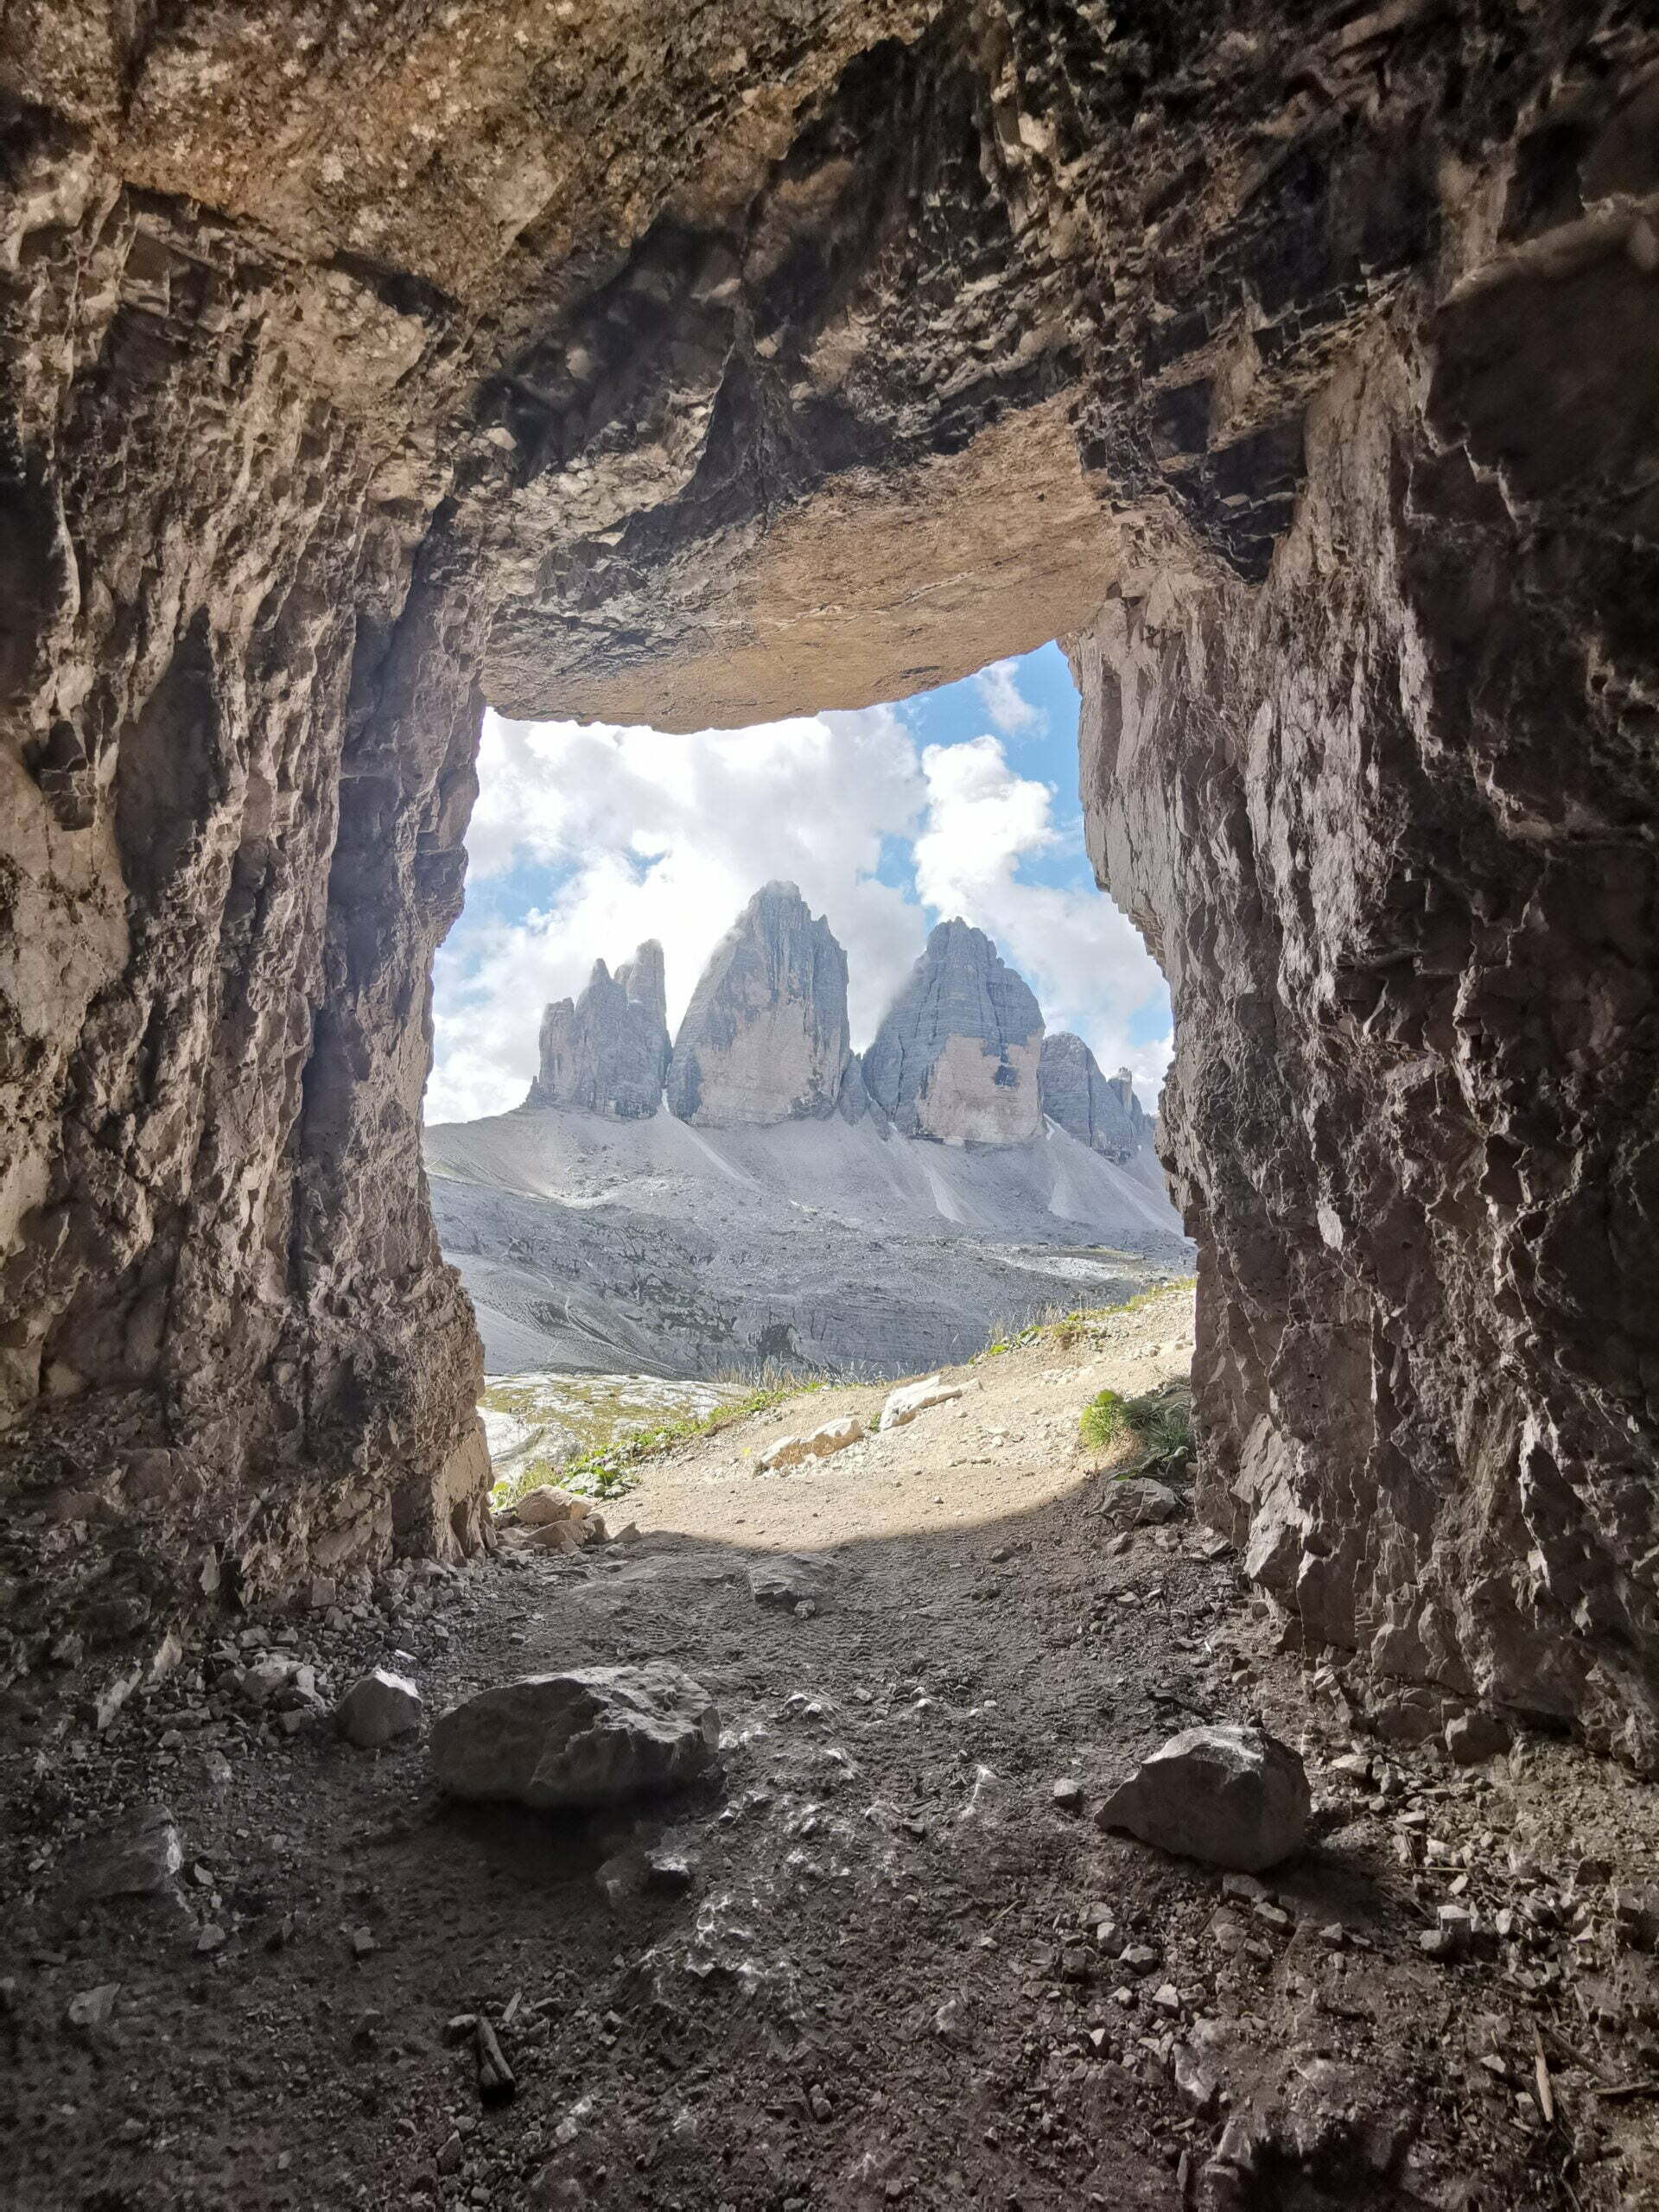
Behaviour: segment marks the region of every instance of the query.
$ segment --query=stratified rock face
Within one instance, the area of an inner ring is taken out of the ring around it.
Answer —
[[[662,1100],[670,1054],[662,947],[650,939],[612,977],[603,961],[597,962],[580,999],[553,1001],[545,1009],[541,1027],[538,1072],[525,1102],[530,1106],[569,1107],[620,1121],[646,1117],[656,1112]]]
[[[1038,1079],[1044,1023],[1037,1001],[1024,981],[1004,963],[984,933],[957,919],[938,925],[902,993],[884,1018],[862,1063],[867,1089],[901,1133],[952,1143],[1015,1144],[1036,1136],[1042,1124]]]
[[[846,957],[823,918],[813,918],[794,884],[773,882],[759,891],[711,956],[676,1036],[667,1083],[668,1104],[681,1119],[698,1126],[760,1125],[830,1114],[837,1108],[849,1055]]]
[[[1131,1073],[1125,1068],[1111,1079],[1104,1077],[1086,1042],[1071,1032],[1045,1034],[1038,1077],[1042,1111],[1077,1140],[1121,1164],[1127,1161],[1152,1143],[1153,1123],[1136,1099]]]

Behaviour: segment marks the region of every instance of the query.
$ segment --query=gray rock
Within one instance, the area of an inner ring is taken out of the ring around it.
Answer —
[[[938,925],[904,988],[884,1018],[862,1062],[867,1090],[902,1135],[929,1137],[946,1143],[1018,1144],[1037,1136],[1041,1127],[1039,1077],[1043,1020],[1037,1001],[1024,981],[1001,961],[989,938],[959,918]]]
[[[612,976],[602,960],[595,963],[589,982],[578,999],[550,1002],[542,1019],[538,1072],[525,1102],[531,1107],[568,1107],[614,1120],[644,1119],[655,1114],[661,1102],[670,1052],[662,948],[649,939]]]
[[[795,885],[772,881],[756,893],[714,952],[690,1001],[675,1041],[667,1080],[668,1105],[679,1118],[698,1126],[722,1128],[827,1116],[838,1109],[849,1055],[846,957],[823,918],[812,917]]]
[[[122,1986],[118,1983],[106,1983],[72,1996],[65,2008],[67,2025],[84,2030],[106,2025],[112,2016],[116,2001]]]
[[[1168,1740],[1103,1804],[1096,1818],[1103,1828],[1126,1828],[1146,1844],[1211,1864],[1252,1872],[1274,1866],[1294,1852],[1303,1840],[1311,1808],[1311,1794],[1302,1760],[1294,1750],[1260,1729],[1219,1724],[1186,1729]]]
[[[76,1899],[89,1902],[120,1897],[165,1895],[181,1866],[181,1840],[168,1808],[155,1804],[141,1807],[108,1834],[94,1837],[67,1856],[64,1868],[67,1888]]]
[[[955,1401],[979,1389],[977,1382],[948,1382],[938,1373],[899,1387],[887,1394],[878,1424],[882,1432],[909,1424],[922,1413]]]
[[[777,1554],[758,1561],[747,1573],[751,1595],[760,1604],[796,1607],[807,1604],[821,1608],[826,1601],[830,1575],[823,1562],[800,1555]]]
[[[422,1711],[421,1694],[411,1680],[377,1668],[354,1682],[343,1695],[335,1709],[335,1724],[340,1733],[359,1749],[378,1749],[418,1727]]]
[[[1147,1477],[1130,1477],[1105,1484],[1100,1510],[1104,1518],[1132,1527],[1159,1525],[1179,1516],[1186,1509],[1180,1495],[1166,1484]]]
[[[773,1471],[832,1456],[861,1440],[867,1433],[862,1421],[855,1414],[825,1423],[807,1433],[785,1435],[761,1453],[756,1464],[762,1471]]]
[[[1513,1735],[1509,1725],[1494,1713],[1474,1708],[1452,1717],[1445,1725],[1444,1734],[1448,1751],[1455,1762],[1463,1765],[1482,1763],[1509,1749]]]
[[[680,1786],[713,1768],[718,1758],[719,1714],[705,1689],[681,1670],[661,1662],[641,1665],[593,1668],[529,1676],[483,1691],[442,1714],[433,1729],[429,1753],[440,1787],[461,1798],[518,1802],[536,1809],[601,1807]]]
[[[1045,1034],[1040,1049],[1039,1089],[1042,1112],[1077,1141],[1121,1165],[1151,1147],[1154,1124],[1136,1099],[1131,1072],[1124,1068],[1114,1078],[1105,1078],[1086,1042],[1071,1032]]]

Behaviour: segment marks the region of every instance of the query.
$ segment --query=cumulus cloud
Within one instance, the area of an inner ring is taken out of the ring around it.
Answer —
[[[1128,1065],[1149,1098],[1154,1096],[1168,1058],[1168,1042],[1132,1043],[1138,1020],[1163,1004],[1163,979],[1132,924],[1099,892],[1027,880],[1021,868],[1060,847],[1050,786],[1016,773],[997,738],[988,734],[957,745],[930,745],[921,755],[928,807],[913,849],[917,886],[921,899],[944,917],[958,915],[990,934],[1007,961],[1026,976],[1040,1001],[1050,1029],[1074,1029],[1084,1037],[1108,1072]]]
[[[548,1000],[579,992],[597,957],[613,966],[648,936],[664,944],[671,1028],[677,1020],[713,947],[764,880],[795,880],[813,912],[824,913],[849,955],[850,1010],[855,1041],[863,1042],[922,945],[926,919],[902,891],[875,879],[887,839],[910,832],[926,796],[913,741],[898,715],[883,707],[683,737],[639,728],[486,720],[480,756],[480,797],[468,835],[470,910],[437,958],[434,1067],[425,1108],[429,1120],[470,1118],[519,1103],[535,1071],[539,1013]]]
[[[988,664],[972,679],[994,729],[1009,736],[1036,732],[1044,727],[1046,720],[1041,709],[1024,696],[1018,685],[1019,661],[1006,658]]]

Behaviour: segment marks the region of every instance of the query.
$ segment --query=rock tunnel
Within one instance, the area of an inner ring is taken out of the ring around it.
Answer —
[[[96,1652],[160,1640],[183,1608],[276,1592],[308,1569],[487,1541],[476,1333],[434,1236],[419,1148],[432,953],[458,910],[482,709],[688,728],[895,697],[1060,635],[1084,696],[1081,772],[1092,861],[1166,969],[1178,1019],[1162,1142],[1201,1265],[1196,1383],[1206,1509],[1296,1636],[1362,1652],[1401,1685],[1398,1726],[1432,1732],[1446,1701],[1481,1700],[1659,1770],[1659,1010],[1654,1002],[1659,706],[1659,32],[1639,6],[1161,1],[1127,13],[1085,0],[734,0],[693,12],[616,0],[369,0],[299,9],[232,0],[159,10],[77,0],[0,17],[0,1367],[7,1669],[27,1672],[68,1611]]]

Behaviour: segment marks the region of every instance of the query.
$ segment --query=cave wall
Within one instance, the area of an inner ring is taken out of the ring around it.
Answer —
[[[1573,1726],[1650,1769],[1659,1758],[1659,1369],[1655,1360],[1659,1156],[1655,842],[1655,421],[1649,403],[1659,305],[1643,219],[1617,208],[1543,242],[1500,238],[1479,276],[1357,347],[1308,411],[1306,487],[1263,588],[1223,587],[1171,612],[1114,598],[1076,647],[1090,843],[1103,877],[1150,930],[1173,982],[1179,1048],[1162,1105],[1165,1154],[1199,1247],[1204,1506],[1243,1547],[1247,1567],[1309,1642],[1357,1649],[1412,1688],[1386,1700],[1390,1728],[1432,1735],[1471,1697],[1540,1724]]]
[[[1065,632],[1084,694],[1083,791],[1094,860],[1170,974],[1180,1040],[1163,1112],[1166,1157],[1199,1245],[1203,1497],[1300,1633],[1363,1651],[1406,1685],[1390,1725],[1427,1732],[1475,1695],[1659,1761],[1655,1734],[1651,572],[1659,33],[1640,7],[1152,3],[1127,18],[1091,0],[735,0],[685,18],[639,0],[367,0],[312,10],[207,0],[159,12],[82,0],[0,16],[0,1407],[10,1663],[33,1665],[63,1613],[152,1631],[183,1601],[487,1540],[471,1316],[435,1249],[418,1153],[432,950],[457,910],[481,707],[694,727],[897,696]]]

